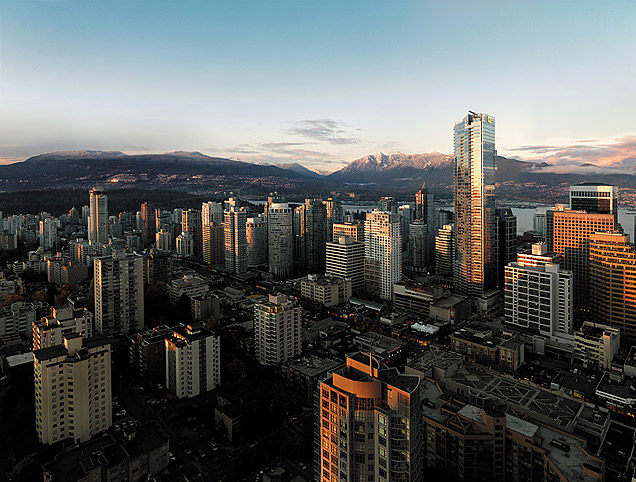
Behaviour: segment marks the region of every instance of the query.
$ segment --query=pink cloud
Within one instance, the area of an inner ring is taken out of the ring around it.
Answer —
[[[573,144],[560,146],[556,145],[521,146],[510,150],[521,153],[523,159],[547,163],[551,165],[539,169],[544,172],[609,172],[618,173],[623,172],[633,174],[636,170],[636,134],[616,138],[612,143],[601,143],[591,140],[584,140],[578,141]]]

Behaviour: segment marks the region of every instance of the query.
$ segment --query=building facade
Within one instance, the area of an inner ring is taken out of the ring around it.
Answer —
[[[364,290],[364,252],[365,246],[363,242],[355,241],[353,238],[342,235],[333,242],[326,243],[326,274],[350,279],[352,286],[352,294],[361,294]]]
[[[286,361],[300,356],[302,349],[301,320],[302,309],[295,300],[279,294],[280,295],[269,295],[268,301],[256,305],[254,319],[254,346],[256,359],[263,365],[278,365]]]
[[[584,183],[570,186],[569,193],[570,210],[582,210],[590,213],[594,213],[618,215],[618,187],[599,183]]]
[[[211,390],[220,385],[220,338],[201,325],[182,325],[174,330],[173,334],[165,340],[166,355],[165,359],[166,387],[179,398],[191,398]]]
[[[71,438],[75,443],[87,441],[93,436],[109,429],[112,423],[111,368],[111,346],[108,340],[97,338],[84,339],[78,334],[71,334],[64,337],[62,344],[40,349],[34,351],[36,429],[40,443],[47,445]]]
[[[351,279],[334,276],[330,275],[322,276],[311,274],[301,281],[301,296],[327,307],[335,306],[344,303],[352,296]]]
[[[318,402],[318,430],[316,448],[316,481],[386,481],[399,480],[415,482],[426,480],[422,465],[420,403],[419,391],[420,377],[415,375],[402,375],[394,368],[388,368],[378,359],[367,353],[359,352],[348,357],[344,368],[336,371],[326,379],[320,382]]]
[[[443,276],[452,276],[453,272],[455,251],[454,246],[454,224],[446,224],[440,228],[436,237],[435,238],[435,266],[436,274]]]
[[[131,254],[126,255],[121,252],[116,252],[111,256],[101,257],[94,260],[95,329],[98,334],[115,335],[125,333],[129,331],[141,329],[144,325],[144,298],[143,257]]]
[[[334,223],[332,230],[332,237],[333,241],[337,241],[340,236],[346,236],[351,238],[356,241],[364,242],[364,223],[358,222],[344,222],[342,223]]]
[[[620,328],[614,328],[604,324],[589,322],[584,322],[580,329],[575,332],[575,341],[574,358],[581,362],[587,367],[592,367],[597,369],[608,370],[611,368],[611,363],[620,346]]]
[[[267,251],[268,247],[267,236],[267,220],[265,216],[261,215],[247,218],[246,227],[247,261],[247,266],[252,268],[262,266],[267,263]]]
[[[402,279],[402,263],[400,223],[398,213],[374,210],[366,215],[365,228],[365,288],[370,295],[379,297],[386,300],[392,300],[393,285]]]
[[[545,244],[540,243],[533,246],[534,258],[528,253],[520,260],[508,264],[505,269],[505,322],[510,325],[530,330],[548,337],[554,337],[566,344],[573,345],[573,281],[571,272],[560,268],[558,264],[553,262],[560,258],[556,253],[553,259],[548,258]]]
[[[213,266],[225,263],[225,238],[224,225],[216,222],[202,226],[203,259],[205,263]]]
[[[104,244],[108,243],[108,201],[106,191],[96,187],[91,189],[89,194],[90,202],[89,229],[88,230],[89,241],[93,244]]]
[[[621,330],[621,337],[631,342],[636,342],[636,249],[629,242],[628,236],[620,233],[596,233],[589,236],[589,275],[590,283],[589,304],[593,319],[599,322]]]
[[[192,236],[194,253],[196,255],[200,255],[202,252],[202,226],[201,211],[194,209],[190,209],[182,211],[182,231],[188,233]]]
[[[589,270],[589,239],[592,234],[598,232],[612,232],[619,228],[615,216],[611,214],[589,213],[582,211],[574,211],[563,208],[547,211],[548,250],[563,254],[563,268],[572,271],[575,286],[574,299],[574,306],[578,307],[587,304],[587,300],[590,293],[589,288],[590,275]]]
[[[267,221],[268,231],[268,251],[269,271],[276,279],[284,279],[291,275],[293,266],[292,223],[293,214],[291,209],[287,203],[271,203],[269,206]]]
[[[141,226],[141,242],[144,247],[146,247],[155,241],[156,231],[156,209],[151,203],[147,202],[141,204],[140,212]]]
[[[247,253],[246,234],[247,212],[244,208],[239,208],[231,207],[225,214],[224,227],[223,225],[225,244],[225,269],[230,272],[239,274],[244,273],[247,269]]]
[[[454,157],[455,240],[454,283],[455,290],[469,296],[482,297],[490,289],[496,287],[497,274],[496,225],[496,215],[494,193],[495,153],[495,120],[491,115],[469,112],[467,116],[454,126]]]

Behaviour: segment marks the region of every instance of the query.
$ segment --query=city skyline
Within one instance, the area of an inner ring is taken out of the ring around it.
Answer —
[[[0,481],[170,480],[335,482],[378,481],[616,482],[636,479],[636,132],[632,124],[636,2],[436,2],[432,0],[301,0],[245,1],[0,0],[0,434]]]
[[[1,2],[2,19],[2,70],[0,97],[0,162],[7,163],[54,150],[119,150],[130,153],[187,150],[259,163],[300,162],[307,167],[330,172],[357,158],[376,152],[451,152],[452,140],[447,129],[460,113],[470,110],[494,112],[500,122],[497,141],[500,155],[549,162],[554,172],[578,170],[617,171],[632,168],[636,157],[636,137],[630,121],[636,100],[630,95],[634,66],[629,60],[634,44],[633,22],[636,10],[631,2],[616,2],[610,8],[589,1],[570,6],[541,3],[531,6],[463,5],[462,9],[425,2],[374,2],[371,9],[365,2],[276,3],[265,6],[249,1],[239,10],[223,2],[176,4],[160,2],[126,4],[106,2]],[[471,52],[473,45],[488,54],[486,62]]]

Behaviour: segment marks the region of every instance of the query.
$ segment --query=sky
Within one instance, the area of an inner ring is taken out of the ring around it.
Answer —
[[[552,170],[613,170],[636,169],[636,1],[616,1],[346,1],[317,0],[263,1],[60,1],[0,0],[0,163],[7,163],[54,150],[117,150],[130,153],[184,150],[260,163],[300,163],[315,170],[332,171],[357,158],[376,152],[452,152],[452,126],[470,110],[495,115],[498,153],[522,159],[546,161]]]

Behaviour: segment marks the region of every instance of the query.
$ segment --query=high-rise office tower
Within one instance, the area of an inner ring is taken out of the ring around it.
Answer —
[[[398,212],[400,219],[400,226],[402,238],[402,250],[408,249],[409,237],[409,231],[411,223],[413,223],[415,219],[415,210],[409,204],[398,206]],[[421,223],[425,225],[425,222]]]
[[[95,435],[109,429],[112,423],[111,368],[111,344],[103,338],[83,339],[79,333],[71,333],[64,336],[61,344],[33,351],[34,361],[36,429],[40,443],[53,444],[66,439],[70,439],[77,443],[85,442]]]
[[[162,229],[156,233],[155,240],[155,245],[156,249],[164,251],[172,251],[174,244],[174,237],[172,232]]]
[[[401,280],[402,276],[400,219],[397,213],[374,210],[366,215],[365,228],[365,287],[369,294],[388,300],[392,299],[394,283]]]
[[[446,224],[440,228],[435,239],[435,262],[436,274],[442,276],[452,275],[454,262],[454,224]]]
[[[454,212],[447,209],[440,209],[437,213],[437,226],[443,226],[449,224],[454,224]]]
[[[180,398],[191,398],[214,389],[220,384],[220,338],[199,323],[185,326],[180,326],[175,329],[172,335],[165,339],[165,348],[166,352],[165,359],[166,388]]]
[[[328,240],[332,240],[333,226],[336,223],[342,223],[344,220],[344,210],[339,200],[333,198],[329,198],[323,202],[326,208],[327,228],[327,234]]]
[[[586,304],[589,293],[589,238],[591,234],[598,232],[613,232],[621,226],[617,224],[616,217],[612,214],[589,213],[582,211],[573,211],[559,206],[558,210],[549,210],[547,213],[548,251],[552,251],[562,254],[564,258],[563,268],[572,271],[574,282],[574,307],[578,308]]]
[[[296,301],[283,295],[269,295],[269,301],[255,305],[254,328],[254,347],[256,359],[263,365],[278,365],[288,360],[300,357],[302,348],[301,323],[302,308]]]
[[[269,206],[268,215],[268,249],[269,271],[278,279],[286,278],[291,275],[293,263],[292,232],[292,210],[287,203],[273,203]]]
[[[540,233],[545,240],[547,236],[547,228],[546,213],[535,213],[533,216],[533,231]]]
[[[144,247],[149,246],[155,240],[156,228],[156,211],[154,206],[150,202],[146,202],[141,205],[140,215],[141,223],[141,242]]]
[[[239,208],[231,206],[224,214],[224,224],[225,268],[227,271],[235,273],[244,273],[247,269],[247,256],[246,233],[247,211],[243,208]]]
[[[345,222],[343,223],[334,223],[332,230],[332,239],[336,241],[342,236],[346,236],[360,242],[364,242],[364,223],[360,222]]]
[[[192,236],[189,232],[183,231],[176,239],[176,251],[179,256],[189,257],[194,255],[194,240]]]
[[[317,273],[324,273],[325,265],[325,243],[328,241],[327,236],[327,213],[326,206],[320,200],[312,199],[306,199],[304,204],[296,208],[294,212],[296,229],[294,242],[298,256],[296,260],[302,270],[306,270]]]
[[[262,215],[247,218],[246,229],[247,257],[247,267],[258,267],[266,264],[267,260],[267,218]]]
[[[173,267],[172,257],[170,253],[163,252],[155,248],[144,254],[144,283],[147,285],[151,285],[158,282],[167,283],[171,282]]]
[[[341,236],[335,241],[326,243],[326,274],[351,279],[352,289],[352,294],[356,295],[364,292],[364,243],[347,236]]]
[[[510,262],[505,268],[505,323],[530,330],[573,346],[573,284],[571,272],[560,268],[561,255],[557,253],[548,253],[545,243],[535,243],[530,253],[525,253],[514,262]]]
[[[618,187],[599,183],[583,183],[570,186],[569,192],[570,210],[582,210],[591,213],[609,214],[618,215],[618,204],[617,200],[618,194]]]
[[[409,225],[408,236],[408,263],[411,268],[416,271],[423,271],[428,265],[429,254],[428,251],[429,247],[427,226],[422,220],[417,220]]]
[[[226,207],[226,210],[230,210],[231,208],[235,208],[237,209],[241,207],[243,203],[241,202],[240,198],[234,196],[229,198],[228,199],[225,203]]]
[[[320,383],[318,408],[318,439],[316,443],[316,480],[325,481],[420,481],[424,478],[421,435],[422,429],[419,389],[420,377],[416,375],[401,375],[396,368],[389,368],[377,358],[369,354],[359,352],[347,357],[345,366]]]
[[[489,115],[470,112],[463,120],[454,125],[454,152],[455,246],[454,287],[460,293],[481,298],[489,289],[495,288],[497,282],[496,221],[494,190],[495,156],[495,119]]]
[[[424,182],[420,190],[416,192],[415,197],[415,219],[422,220],[426,220],[428,216],[428,192]]]
[[[89,242],[92,244],[104,244],[108,243],[108,203],[106,191],[96,187],[90,190],[90,205],[89,228]]]
[[[118,216],[109,216],[109,234],[115,238],[122,238],[123,234],[123,231],[120,223],[119,222]]]
[[[381,197],[378,203],[377,210],[380,211],[390,212],[397,213],[397,205],[393,197]]]
[[[595,233],[590,235],[589,247],[590,309],[594,319],[621,330],[621,339],[626,339],[633,343],[636,342],[636,250],[625,234],[615,232],[613,233]]]
[[[194,254],[199,256],[202,252],[202,226],[201,211],[194,209],[189,209],[182,212],[182,231],[187,232],[191,235],[193,240]]]
[[[224,221],[224,215],[223,204],[210,201],[202,203],[202,225],[205,226],[214,223],[222,224]]]
[[[124,233],[132,231],[136,228],[136,221],[134,212],[124,211],[118,214],[120,224]]]
[[[162,230],[162,229],[167,230],[171,228],[173,223],[172,222],[172,213],[173,212],[158,208],[155,211],[155,232]]]
[[[81,211],[81,223],[88,226],[89,237],[90,235],[90,202],[88,206],[86,205],[82,206]]]
[[[219,265],[225,263],[225,241],[224,226],[215,222],[211,224],[203,225],[202,228],[203,258],[204,262],[211,265]]]
[[[265,204],[263,215],[267,218],[269,211],[270,206],[275,203],[279,204],[284,202],[283,196],[279,195],[278,193],[274,192],[275,193],[270,193]]]
[[[57,223],[56,219],[52,218],[46,218],[46,219],[39,221],[39,239],[40,245],[46,250],[52,249],[57,246]]]
[[[99,257],[94,260],[95,328],[98,334],[116,335],[143,328],[144,320],[143,257],[137,255],[127,254],[117,250],[113,252],[112,256]]]
[[[506,266],[511,262],[516,261],[517,239],[517,219],[510,208],[497,208],[497,236],[498,258],[498,283],[501,288],[504,284],[504,271]]]

